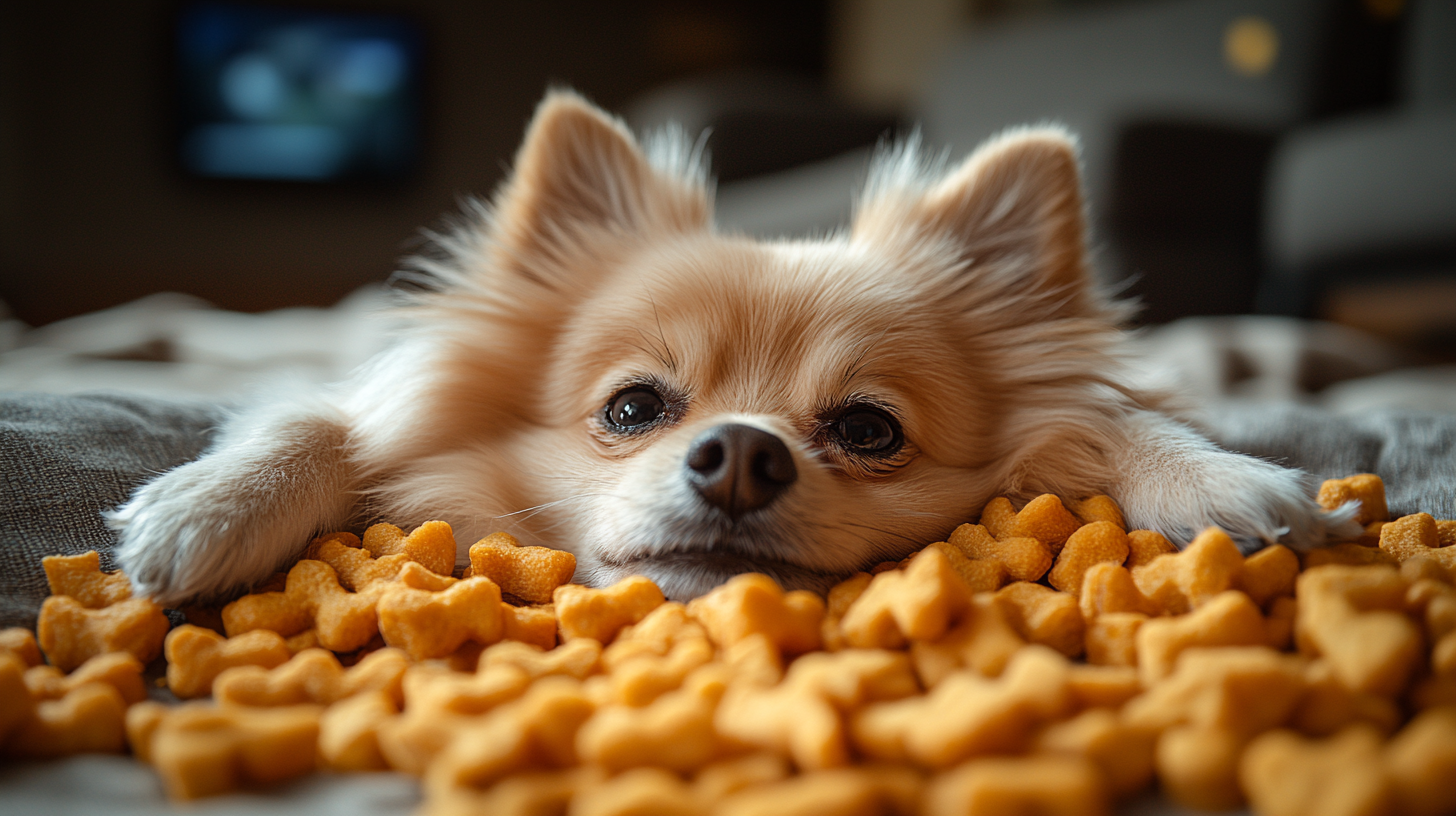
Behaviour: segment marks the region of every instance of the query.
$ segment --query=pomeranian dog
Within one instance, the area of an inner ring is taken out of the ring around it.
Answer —
[[[166,604],[226,596],[265,578],[299,556],[313,534],[380,519],[407,526],[441,517],[452,524],[462,548],[496,529],[577,555],[577,581],[600,586],[632,574],[648,575],[673,599],[689,599],[744,571],[766,572],[788,588],[824,589],[849,572],[905,556],[973,518],[991,497],[1111,495],[1130,523],[1184,542],[1207,525],[1219,525],[1245,543],[1281,540],[1302,547],[1356,532],[1350,508],[1324,513],[1304,473],[1220,449],[1165,411],[1158,396],[1138,391],[1120,349],[1125,308],[1100,290],[1090,273],[1076,150],[1070,135],[1053,128],[1009,130],[951,169],[921,157],[913,142],[880,152],[848,231],[808,240],[761,241],[716,231],[703,157],[684,134],[666,131],[638,142],[624,125],[570,92],[548,93],[530,124],[511,176],[494,198],[413,267],[440,283],[405,307],[413,322],[393,346],[343,385],[242,410],[225,424],[210,452],[147,483],[109,517],[121,536],[117,558],[140,592]]]

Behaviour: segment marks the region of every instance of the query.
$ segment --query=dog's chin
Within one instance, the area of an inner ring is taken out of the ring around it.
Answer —
[[[668,599],[684,602],[704,594],[739,574],[757,572],[770,576],[787,590],[805,589],[825,595],[844,575],[819,572],[786,562],[746,557],[741,555],[709,552],[678,552],[617,560],[603,561],[591,576],[592,583],[603,586],[633,575],[642,575],[654,581]]]

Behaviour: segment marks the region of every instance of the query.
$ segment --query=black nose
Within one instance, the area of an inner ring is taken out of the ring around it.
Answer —
[[[705,431],[692,442],[686,458],[688,481],[705,500],[734,519],[769,504],[798,477],[792,453],[777,436],[756,428],[740,424],[724,424]]]

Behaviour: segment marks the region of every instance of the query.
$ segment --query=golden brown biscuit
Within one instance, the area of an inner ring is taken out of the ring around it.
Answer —
[[[145,665],[161,654],[163,641],[171,625],[160,606],[145,598],[133,598],[98,609],[90,609],[68,596],[50,596],[43,603],[38,622],[38,641],[51,663],[63,671],[72,671],[91,658],[110,652],[126,651]]]
[[[536,546],[522,547],[515,538],[504,532],[496,532],[472,545],[469,552],[471,575],[487,577],[496,582],[504,592],[531,603],[550,603],[556,588],[570,581],[576,569],[575,555],[565,551]]]
[[[104,573],[100,570],[99,554],[95,550],[72,556],[48,556],[42,559],[42,565],[46,574],[51,594],[70,596],[89,609],[98,609],[132,598],[130,581],[122,572]]]
[[[185,699],[209,695],[212,691],[214,680],[227,669],[239,666],[259,666],[267,670],[283,664],[292,656],[284,640],[275,632],[260,629],[247,632],[232,638],[225,638],[210,630],[184,623],[170,632],[165,641],[168,687],[179,697]]]
[[[686,611],[700,623],[714,643],[726,648],[753,634],[765,634],[787,657],[817,649],[821,645],[820,630],[825,611],[824,601],[813,593],[801,590],[785,593],[773,579],[755,572],[736,576],[710,592],[692,601]]]

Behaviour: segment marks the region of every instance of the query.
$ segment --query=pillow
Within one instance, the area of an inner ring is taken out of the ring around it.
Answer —
[[[100,513],[124,502],[133,489],[157,474],[199,456],[209,443],[212,429],[223,414],[221,405],[169,402],[149,398],[108,394],[60,395],[32,393],[0,394],[0,548],[0,627],[21,626],[34,627],[41,602],[50,593],[40,561],[45,555],[99,551],[103,569],[114,569],[111,555],[116,540]]]

